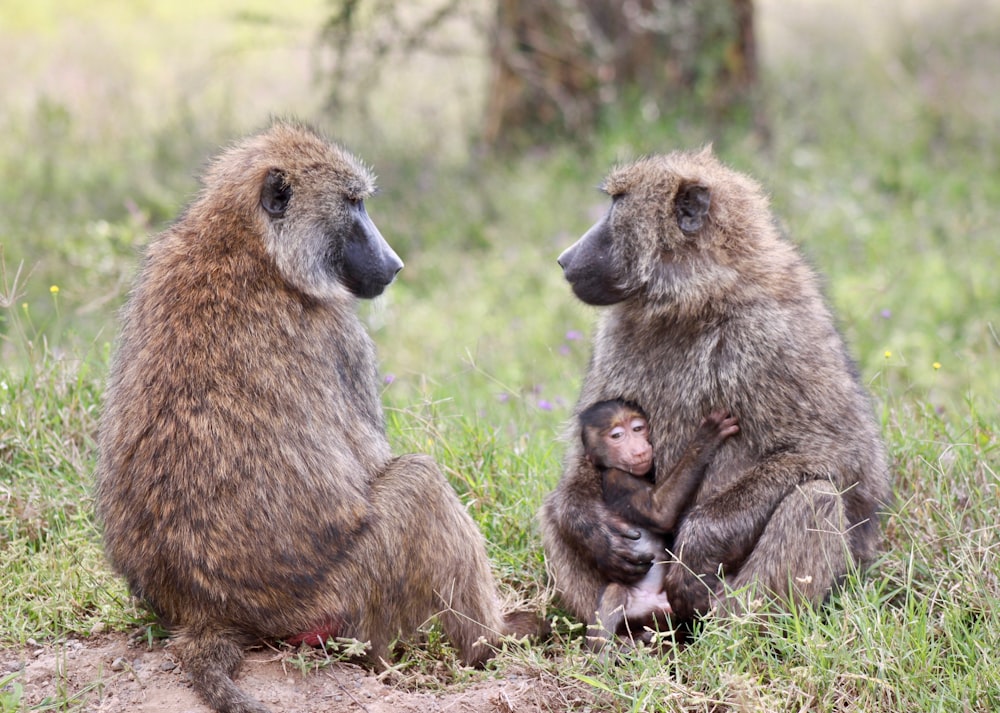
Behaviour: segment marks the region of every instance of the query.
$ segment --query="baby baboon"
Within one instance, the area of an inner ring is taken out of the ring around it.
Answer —
[[[582,388],[579,404],[620,397],[647,407],[657,470],[675,461],[699,421],[718,404],[726,404],[740,423],[741,436],[724,443],[708,466],[702,483],[676,530],[664,587],[677,621],[708,611],[728,583],[735,590],[752,589],[755,595],[820,603],[851,565],[869,561],[880,541],[878,511],[890,498],[890,481],[884,450],[868,399],[819,291],[815,275],[791,244],[779,236],[760,188],[753,180],[725,167],[708,150],[649,157],[613,170],[603,187],[613,200],[607,214],[557,260],[578,299],[604,307],[593,341],[593,354]],[[600,486],[579,445],[570,443],[560,484],[546,499],[541,514],[543,543],[562,603],[584,621],[591,616],[599,590],[605,581],[632,583],[646,573],[651,561],[604,505]],[[728,597],[718,604],[727,609],[739,604]]]
[[[652,566],[639,581],[629,586],[609,581],[599,595],[594,614],[588,623],[588,644],[597,650],[619,633],[633,637],[645,627],[658,626],[672,610],[663,588],[665,569],[663,559],[667,543],[663,535],[673,531],[678,519],[699,485],[706,467],[721,443],[739,430],[736,420],[723,411],[713,412],[702,424],[667,477],[652,480],[653,450],[648,437],[648,418],[638,406],[622,400],[607,400],[592,405],[579,414],[583,452],[586,458],[600,473],[604,503],[612,513],[634,527],[633,534],[637,549],[653,556]]]
[[[372,661],[388,659],[392,639],[410,634],[436,612],[465,664],[483,664],[503,635],[527,633],[534,616],[502,615],[482,536],[433,461],[422,455],[392,456],[384,429],[374,345],[355,313],[357,299],[379,295],[403,265],[366,213],[363,201],[374,192],[374,177],[358,159],[302,125],[279,122],[224,151],[207,170],[200,193],[174,225],[152,241],[126,309],[101,421],[96,497],[108,558],[133,589],[176,634],[182,659],[197,692],[217,711],[259,712],[267,709],[233,684],[246,645],[262,639],[339,635],[369,642]]]

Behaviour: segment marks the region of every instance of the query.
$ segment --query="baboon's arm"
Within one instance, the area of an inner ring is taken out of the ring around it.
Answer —
[[[684,458],[670,473],[667,478],[655,484],[617,469],[609,469],[604,474],[604,500],[610,510],[631,524],[659,533],[668,533],[673,531],[681,514],[689,504],[704,474],[707,460]]]
[[[717,411],[705,419],[675,465],[663,476],[657,476],[655,486],[642,478],[634,477],[620,470],[610,469],[604,473],[604,499],[611,509],[636,525],[661,533],[668,533],[674,530],[681,515],[691,503],[703,479],[708,465],[722,443],[739,430],[735,420],[725,411]]]
[[[721,583],[720,576],[734,574],[757,543],[775,508],[797,483],[822,476],[807,472],[809,459],[795,453],[783,453],[763,459],[723,491],[699,503],[687,512],[675,535],[673,552],[680,561],[670,566],[665,582],[665,589],[677,616],[684,619],[709,610],[713,593]]]
[[[639,549],[640,531],[604,504],[601,488],[601,474],[582,456],[573,460],[546,504],[546,516],[559,532],[562,540],[585,561],[590,562],[609,581],[631,584],[641,578],[652,564],[652,553]]]

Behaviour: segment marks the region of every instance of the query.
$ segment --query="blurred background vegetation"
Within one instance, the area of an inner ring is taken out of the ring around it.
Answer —
[[[529,394],[561,408],[573,400],[586,342],[564,337],[588,332],[593,313],[573,302],[553,258],[590,224],[603,204],[595,187],[614,161],[712,142],[723,159],[757,176],[772,194],[778,219],[828,279],[827,288],[866,379],[887,379],[898,393],[918,388],[935,408],[958,408],[970,395],[995,412],[998,307],[996,213],[1000,183],[998,164],[1000,17],[996,2],[798,3],[756,2],[753,41],[746,41],[746,2],[682,3],[550,3],[358,0],[300,2],[279,10],[265,2],[162,3],[64,2],[3,3],[0,32],[7,68],[0,80],[0,218],[6,311],[0,314],[3,359],[14,365],[28,342],[80,356],[105,352],[143,244],[167,224],[196,189],[195,175],[220,145],[278,115],[293,115],[315,123],[375,165],[383,189],[370,211],[408,265],[387,297],[367,311],[395,391],[410,400],[418,382],[456,379],[456,364],[502,391]],[[616,7],[644,32],[630,55],[602,13]],[[622,69],[622,56],[662,68],[658,72]]]

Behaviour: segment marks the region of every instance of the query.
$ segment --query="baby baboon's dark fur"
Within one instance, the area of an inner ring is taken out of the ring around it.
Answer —
[[[590,406],[579,413],[582,446],[586,459],[600,471],[604,506],[634,528],[629,538],[635,541],[636,552],[650,553],[654,562],[642,579],[629,585],[609,581],[599,596],[596,613],[588,623],[587,645],[599,652],[619,634],[626,634],[625,640],[647,638],[644,629],[658,627],[672,610],[663,589],[664,584],[666,535],[672,534],[678,521],[701,482],[705,469],[720,445],[739,430],[735,420],[722,410],[710,414],[703,422],[669,474],[653,476],[651,469],[652,447],[648,440],[648,417],[637,405],[620,400],[608,400]]]
[[[109,560],[177,636],[181,656],[199,694],[216,710],[238,712],[267,710],[233,684],[246,643],[316,631],[369,641],[371,660],[388,659],[391,640],[409,634],[435,613],[466,664],[482,664],[505,633],[526,633],[528,617],[503,617],[481,535],[431,458],[417,454],[393,458],[384,430],[374,346],[355,312],[357,298],[378,296],[403,265],[365,213],[363,200],[374,192],[374,177],[355,157],[301,125],[277,121],[272,127],[225,150],[207,170],[202,191],[175,224],[153,240],[127,305],[101,423],[96,499]]]
[[[613,203],[606,216],[558,259],[576,295],[587,304],[604,305],[579,401],[580,407],[603,399],[622,398],[642,404],[649,414],[657,474],[666,472],[705,415],[724,406],[739,420],[741,435],[724,443],[711,462],[693,502],[677,526],[665,585],[676,620],[687,620],[719,603],[724,609],[739,606],[733,599],[717,600],[726,585],[781,599],[820,602],[852,564],[867,562],[876,552],[880,538],[878,511],[891,497],[884,447],[869,402],[817,286],[816,277],[792,245],[777,234],[763,192],[753,180],[725,167],[706,151],[650,157],[612,171],[604,186]],[[542,535],[549,566],[562,602],[583,621],[593,616],[601,585],[608,580],[631,583],[649,567],[649,558],[636,551],[624,525],[602,504],[600,479],[573,438],[566,456],[563,477],[541,510]]]

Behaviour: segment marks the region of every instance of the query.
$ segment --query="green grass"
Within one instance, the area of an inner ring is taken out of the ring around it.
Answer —
[[[566,145],[509,160],[468,160],[462,152],[430,153],[425,134],[406,142],[397,118],[388,129],[349,117],[316,119],[376,166],[383,190],[368,210],[407,265],[385,297],[361,310],[379,346],[390,435],[396,450],[429,452],[438,460],[481,527],[506,596],[535,601],[549,594],[534,513],[560,473],[561,435],[589,356],[587,341],[596,312],[574,301],[554,258],[590,225],[605,202],[595,187],[615,160],[712,141],[723,159],[757,176],[771,194],[776,216],[818,269],[879,415],[895,473],[896,502],[886,519],[886,553],[872,571],[859,574],[829,606],[760,622],[706,623],[692,644],[657,655],[640,653],[609,667],[580,652],[580,630],[552,606],[554,636],[542,646],[514,647],[500,659],[556,691],[553,700],[611,710],[994,710],[1000,707],[1000,618],[1000,336],[1000,244],[994,231],[1000,195],[1000,101],[988,87],[1000,37],[928,3],[896,30],[895,17],[866,15],[868,44],[808,18],[774,15],[764,27],[808,26],[808,43],[771,33],[765,100],[772,140],[764,145],[743,125],[714,126],[681,109],[650,122],[629,114],[611,119],[586,149]],[[155,50],[126,41],[128,18],[102,28],[119,49],[110,59],[118,89],[104,109],[46,83],[39,60],[17,52],[18,69],[37,78],[35,95],[0,84],[15,102],[0,122],[8,140],[0,149],[0,357],[0,647],[131,627],[146,620],[102,559],[90,494],[96,426],[117,315],[146,237],[167,223],[195,189],[192,177],[217,145],[277,114],[316,103],[287,101],[241,114],[243,78],[229,91],[208,91],[189,75],[165,76]],[[231,26],[222,72],[264,59],[244,50],[251,28],[221,11],[202,20],[215,28]],[[7,30],[20,49],[38,37],[65,38],[66,27],[42,5]],[[429,670],[448,645],[432,640],[406,655],[402,670]],[[1,677],[0,710],[18,710],[16,680]],[[295,38],[321,8],[308,8],[288,23]],[[140,58],[131,72],[122,71],[132,50]],[[439,131],[432,115],[416,130]],[[994,5],[966,4],[997,17]],[[960,50],[940,38],[961,36]]]

